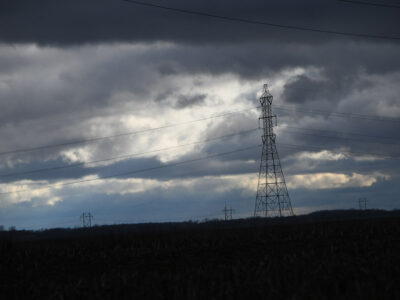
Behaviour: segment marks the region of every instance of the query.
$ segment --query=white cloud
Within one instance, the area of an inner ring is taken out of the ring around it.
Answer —
[[[48,205],[53,206],[58,202],[62,201],[62,198],[60,197],[53,197],[49,199],[48,199],[46,203]]]
[[[308,159],[320,161],[335,161],[339,160],[348,159],[348,158],[345,154],[341,153],[334,153],[330,151],[326,150],[321,150],[323,151],[315,152],[301,152],[297,154],[296,153],[297,159]]]
[[[367,187],[372,185],[380,178],[385,179],[389,179],[389,176],[381,173],[377,173],[369,174],[365,175],[357,173],[353,173],[350,175],[338,173],[317,173],[313,174],[300,174],[296,175],[288,176],[287,182],[288,188],[295,189],[299,188],[314,189],[330,189],[334,188],[357,187]]]
[[[242,193],[254,193],[257,183],[258,178],[256,174],[239,174],[241,175],[217,176],[208,176],[192,178],[174,179],[161,181],[153,179],[131,178],[127,179],[115,178],[97,180],[97,176],[87,176],[81,179],[83,182],[77,183],[72,185],[68,185],[69,180],[60,181],[55,185],[49,186],[46,181],[36,182],[23,180],[14,184],[2,184],[0,187],[0,193],[10,193],[4,196],[1,205],[8,205],[17,204],[23,202],[32,202],[33,206],[46,204],[52,206],[72,195],[87,195],[89,198],[95,190],[95,194],[102,194],[110,196],[115,195],[124,195],[140,193],[144,193],[156,189],[167,191],[179,188],[183,188],[194,193],[224,193],[233,190],[242,190]]]

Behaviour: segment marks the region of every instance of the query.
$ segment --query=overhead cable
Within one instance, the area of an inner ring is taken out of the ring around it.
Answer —
[[[198,119],[175,123],[171,123],[163,126],[149,128],[141,130],[119,133],[112,135],[97,137],[66,142],[61,143],[38,146],[30,148],[24,148],[16,149],[0,152],[0,156],[10,154],[23,153],[61,147],[98,142],[109,139],[133,135],[149,133],[155,131],[189,124],[208,120],[242,113],[246,111],[254,110],[259,108],[259,106],[255,106],[249,108],[222,113]],[[334,117],[365,120],[370,121],[400,123],[400,118],[395,118],[383,117],[375,115],[367,115],[355,113],[348,113],[316,109],[293,108],[289,106],[281,105],[275,105],[273,109],[292,112],[298,112],[312,115],[317,114],[324,115],[330,117]]]
[[[345,0],[338,0],[336,1],[349,3],[363,5],[380,7],[393,8],[400,8],[400,5],[386,3],[382,3],[367,1],[346,0]]]
[[[9,173],[5,174],[0,174],[0,178],[11,177],[45,172],[58,170],[72,168],[94,164],[103,162],[107,162],[135,157],[152,153],[160,152],[187,146],[196,145],[202,144],[218,140],[227,139],[236,136],[248,134],[258,130],[258,128],[255,128],[244,131],[242,131],[227,135],[211,138],[205,140],[201,140],[169,147],[159,148],[161,149],[152,150],[136,153],[130,154],[98,160],[83,162],[67,165],[57,166],[53,167],[36,169],[22,172]]]
[[[73,185],[81,183],[89,182],[98,181],[105,179],[127,176],[145,172],[157,170],[169,167],[177,166],[199,161],[210,159],[216,157],[237,153],[260,147],[262,145],[255,145],[227,152],[219,153],[188,160],[167,164],[149,168],[145,168],[127,172],[93,178],[73,181],[63,183],[49,184],[42,187],[40,186],[36,188],[39,190],[46,190],[60,187]],[[20,190],[16,190],[8,192],[0,192],[0,195],[5,195],[33,191],[30,189],[24,189]]]
[[[258,108],[259,107],[253,107],[235,111],[231,111],[217,115],[213,115],[208,117],[175,123],[167,124],[167,125],[140,130],[121,133],[105,136],[78,140],[60,143],[56,144],[46,145],[29,148],[24,148],[5,151],[0,153],[0,155],[4,155],[11,154],[28,152],[47,149],[52,148],[75,145],[88,143],[97,142],[108,139],[114,138],[145,133],[163,129],[175,127],[179,126],[198,122],[227,116],[240,113]]]
[[[267,22],[235,17],[221,15],[192,10],[174,7],[158,4],[133,0],[122,0],[132,4],[155,8],[187,14],[213,18],[217,19],[228,20],[226,21],[245,23],[265,26],[285,29],[292,30],[313,32],[344,36],[348,36],[362,38],[380,39],[387,40],[400,40],[400,37],[391,36],[383,35],[376,35],[363,33],[347,32],[338,31],[321,29],[315,28],[290,25],[278,23]]]
[[[363,119],[371,121],[388,122],[400,123],[400,118],[383,117],[375,115],[368,115],[356,113],[347,113],[335,111],[332,111],[317,109],[293,108],[289,106],[281,105],[274,105],[274,109],[279,110],[287,111],[300,112],[310,114],[318,114],[336,117],[355,119]]]

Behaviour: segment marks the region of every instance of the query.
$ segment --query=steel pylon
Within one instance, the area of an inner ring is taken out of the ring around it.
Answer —
[[[254,215],[255,217],[268,216],[293,216],[293,211],[291,202],[287,188],[278,153],[275,142],[276,136],[273,131],[274,121],[276,126],[276,116],[272,114],[272,103],[273,97],[269,92],[267,84],[264,84],[263,88],[263,92],[260,98],[261,108],[261,116],[258,121],[261,121],[263,131],[262,140],[263,144],[260,165],[257,192]]]

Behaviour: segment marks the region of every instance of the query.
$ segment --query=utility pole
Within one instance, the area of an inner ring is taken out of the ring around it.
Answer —
[[[227,206],[225,201],[225,205],[223,210],[224,214],[224,219],[225,221],[230,220],[232,220],[232,214],[234,210],[233,210],[231,206],[230,207],[228,210]]]
[[[362,210],[366,210],[367,208],[367,198],[363,197],[364,198],[360,198],[358,199],[359,205],[359,209]]]
[[[89,212],[90,213],[85,213],[83,212],[80,217],[80,218],[82,221],[82,226],[85,227],[91,227],[91,222],[93,218],[93,215]]]
[[[275,142],[276,136],[273,131],[273,119],[275,119],[275,127],[276,125],[276,115],[272,115],[272,103],[273,97],[269,92],[267,84],[264,84],[263,88],[263,92],[260,98],[261,108],[261,116],[259,120],[262,124],[263,133],[262,138],[263,145],[262,150],[256,199],[254,215],[256,217],[262,216],[266,217],[271,216],[294,216],[291,203],[281,165]]]

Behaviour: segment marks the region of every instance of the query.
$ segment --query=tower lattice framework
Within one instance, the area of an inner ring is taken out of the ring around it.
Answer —
[[[261,115],[260,120],[262,124],[263,133],[262,138],[263,145],[262,150],[256,199],[254,215],[255,217],[266,216],[292,216],[293,212],[291,203],[276,146],[276,136],[273,131],[274,124],[273,120],[276,124],[276,116],[272,114],[272,103],[273,97],[269,92],[267,84],[264,83],[263,92],[260,98],[261,108]]]

